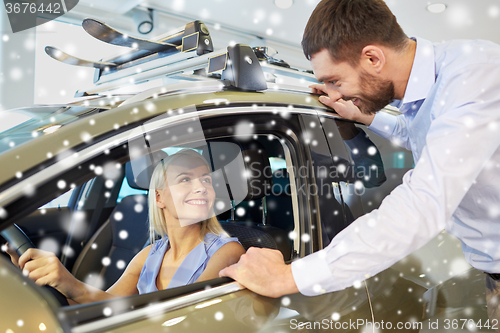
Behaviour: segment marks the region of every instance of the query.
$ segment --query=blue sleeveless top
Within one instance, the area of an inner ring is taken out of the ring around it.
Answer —
[[[205,243],[201,242],[187,255],[178,268],[168,285],[166,289],[187,285],[195,282],[201,275],[205,269],[210,258],[218,249],[227,243],[234,241],[238,242],[238,239],[226,236],[222,234],[218,236],[212,233],[207,233],[204,237]],[[157,241],[152,245],[141,272],[137,284],[137,288],[140,294],[158,291],[156,281],[164,256],[169,245],[168,236],[163,236],[165,237]]]

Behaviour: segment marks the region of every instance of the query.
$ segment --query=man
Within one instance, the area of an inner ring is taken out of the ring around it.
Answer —
[[[378,209],[358,219],[336,236],[326,248],[286,266],[277,251],[251,248],[236,264],[221,271],[220,276],[230,276],[248,288],[260,294],[275,297],[300,291],[304,295],[314,295],[343,289],[376,274],[425,244],[444,229],[461,240],[466,259],[473,267],[486,272],[488,311],[498,319],[499,306],[497,302],[500,286],[500,177],[500,46],[486,41],[454,41],[435,45],[423,39],[411,39],[406,36],[383,0],[323,0],[313,12],[305,29],[302,45],[319,81],[325,83],[311,86],[317,92],[325,94],[319,100],[335,110],[340,116],[366,124],[374,132],[412,151],[417,166],[403,177],[403,183],[387,196]],[[398,117],[376,112],[393,100],[401,100],[399,107],[402,114]]]

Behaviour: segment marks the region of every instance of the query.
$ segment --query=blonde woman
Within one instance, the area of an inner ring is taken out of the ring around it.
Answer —
[[[131,261],[118,281],[105,292],[85,284],[73,277],[60,262],[54,254],[36,249],[29,249],[18,259],[19,267],[33,280],[39,285],[49,285],[58,290],[74,303],[85,303],[149,292],[181,286],[200,281],[216,278],[220,270],[237,262],[245,250],[236,238],[228,237],[213,214],[213,207],[215,196],[209,166],[204,158],[198,153],[189,149],[184,149],[162,160],[154,170],[150,184],[149,199],[149,208],[150,230],[152,238],[156,232],[162,238],[139,252]]]

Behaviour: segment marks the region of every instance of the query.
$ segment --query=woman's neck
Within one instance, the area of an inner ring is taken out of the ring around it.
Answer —
[[[181,227],[179,223],[176,224],[172,223],[167,223],[168,236],[170,245],[170,253],[174,261],[183,258],[201,242],[200,235],[200,223],[190,225]]]

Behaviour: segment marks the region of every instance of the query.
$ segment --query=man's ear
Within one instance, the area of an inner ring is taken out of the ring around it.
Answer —
[[[155,190],[155,194],[156,202],[157,207],[161,209],[165,208],[165,204],[163,202],[162,197],[158,190]]]
[[[363,68],[370,73],[374,73],[379,74],[381,73],[386,63],[386,59],[385,55],[384,50],[377,46],[373,45],[368,45],[363,48],[361,55],[360,63]]]

